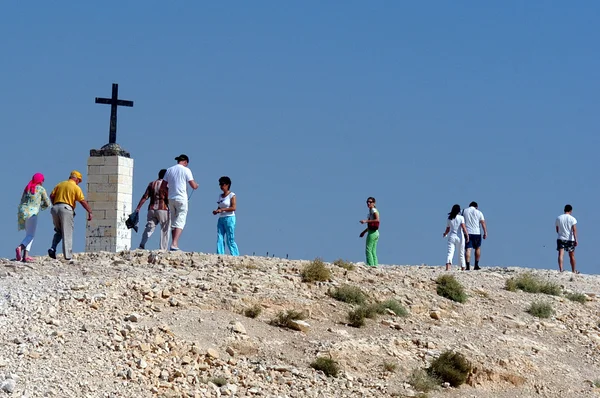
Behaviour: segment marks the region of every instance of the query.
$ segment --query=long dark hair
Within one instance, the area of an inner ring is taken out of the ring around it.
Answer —
[[[453,206],[451,212],[447,214],[449,214],[448,219],[451,220],[455,219],[455,217],[459,214],[461,210],[460,205],[456,204],[454,205]]]

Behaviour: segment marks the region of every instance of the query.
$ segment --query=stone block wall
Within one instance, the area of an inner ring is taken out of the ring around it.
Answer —
[[[102,251],[117,252],[131,249],[131,230],[127,229],[125,223],[132,210],[133,159],[121,156],[90,156],[88,160],[87,185],[86,198],[92,210],[93,220],[87,222],[86,231],[86,252],[93,252]]]

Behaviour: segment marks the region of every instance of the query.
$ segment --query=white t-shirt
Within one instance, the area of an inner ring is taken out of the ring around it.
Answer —
[[[461,226],[461,224],[465,223],[465,221],[464,217],[459,214],[452,220],[448,219],[447,222],[447,226],[450,227],[450,232],[449,230],[448,236],[454,235],[460,238],[461,239],[463,239],[463,232]]]
[[[558,228],[558,238],[556,238],[560,240],[571,241],[575,240],[573,233],[572,228],[576,223],[577,225],[577,220],[571,215],[566,213],[557,217],[555,224]]]
[[[481,234],[480,226],[480,222],[485,220],[482,212],[476,208],[471,206],[463,210],[462,214],[465,220],[465,224],[468,234],[479,235]]]
[[[217,201],[219,209],[232,207],[231,206],[231,200],[235,195],[235,193],[231,192],[226,196],[224,197],[220,194]],[[230,211],[232,212],[225,212],[219,213],[219,217],[226,217],[233,216],[235,215],[235,211]]]
[[[187,202],[188,198],[187,193],[187,186],[189,182],[194,179],[190,169],[180,164],[177,164],[167,169],[164,179],[168,183],[169,191],[169,199],[172,200]]]

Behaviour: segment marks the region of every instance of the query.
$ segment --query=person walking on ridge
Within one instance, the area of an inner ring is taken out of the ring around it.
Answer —
[[[555,228],[558,235],[557,240],[558,261],[559,271],[563,273],[563,260],[565,251],[569,252],[569,257],[572,270],[573,273],[580,273],[576,270],[575,249],[578,245],[577,227],[576,226],[577,222],[576,218],[572,216],[573,207],[568,203],[564,208],[564,214],[557,217],[555,224]]]
[[[448,236],[448,248],[446,266],[447,271],[451,269],[452,260],[454,255],[455,249],[459,248],[459,260],[461,265],[461,269],[465,269],[465,242],[468,243],[469,237],[465,224],[464,217],[460,213],[460,205],[455,204],[448,215],[447,225],[442,237]]]
[[[53,205],[51,209],[55,233],[53,239],[51,248],[48,250],[48,254],[51,258],[56,259],[56,249],[61,240],[64,258],[67,260],[72,260],[72,243],[74,228],[74,220],[76,203],[79,202],[88,214],[88,221],[92,221],[92,210],[87,202],[79,185],[82,181],[82,174],[75,170],[70,173],[69,179],[56,185],[50,195],[50,199]]]
[[[168,203],[168,184],[164,179],[167,169],[161,169],[158,174],[158,179],[149,183],[146,190],[137,207],[135,212],[139,212],[146,200],[150,199],[147,215],[147,223],[145,227],[139,247],[140,249],[144,249],[148,240],[153,233],[156,225],[160,224],[161,229],[160,250],[167,250],[169,242],[170,221]]]
[[[219,179],[219,185],[222,192],[219,196],[217,202],[217,209],[213,211],[213,215],[219,215],[217,226],[217,254],[225,254],[224,240],[225,242],[226,240],[229,251],[232,256],[238,256],[239,252],[238,247],[235,241],[235,235],[236,217],[235,213],[237,201],[236,198],[236,194],[230,191],[231,183],[231,178],[224,176]]]
[[[360,237],[362,238],[367,233],[366,244],[366,265],[374,267],[378,266],[377,249],[377,245],[379,237],[379,231],[380,217],[378,209],[376,207],[376,201],[374,197],[369,197],[366,202],[369,209],[368,218],[360,221],[361,224],[367,224],[367,228],[361,232]]]
[[[44,176],[40,173],[36,173],[24,189],[18,209],[18,230],[26,230],[26,235],[20,244],[16,249],[16,260],[27,262],[33,261],[32,257],[28,257],[34,238],[36,230],[38,216],[39,212],[46,209],[51,206],[50,200],[44,187],[42,186],[44,182]]]
[[[487,226],[482,212],[478,208],[478,203],[474,201],[469,204],[469,207],[463,210],[462,215],[465,219],[465,223],[469,239],[466,244],[466,270],[470,270],[471,249],[475,249],[475,263],[474,270],[479,270],[480,268],[479,263],[481,255],[481,250],[482,238],[480,225],[483,229],[483,239],[487,239]]]
[[[168,185],[168,198],[171,221],[172,241],[170,251],[180,251],[178,242],[186,223],[188,208],[187,184],[194,190],[198,189],[198,185],[194,180],[191,170],[188,168],[189,162],[188,155],[182,154],[174,159],[179,163],[167,169],[164,179]]]

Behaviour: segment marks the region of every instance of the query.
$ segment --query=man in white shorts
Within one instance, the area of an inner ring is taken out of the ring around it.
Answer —
[[[187,184],[194,190],[198,188],[198,184],[194,180],[191,170],[187,167],[189,163],[188,155],[182,154],[174,159],[179,163],[167,169],[164,179],[167,183],[169,188],[168,196],[169,202],[169,208],[171,220],[172,242],[170,249],[172,251],[179,251],[178,242],[186,222],[188,207]]]

